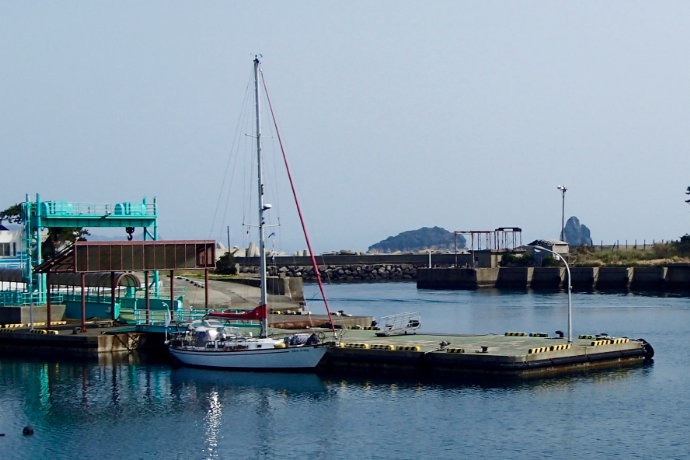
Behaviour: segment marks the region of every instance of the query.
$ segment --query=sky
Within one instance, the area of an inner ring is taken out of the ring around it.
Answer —
[[[254,231],[246,205],[249,175],[236,146],[252,140],[241,121],[254,55],[259,54],[314,251],[361,250],[389,236],[422,227],[440,226],[450,231],[521,227],[523,242],[560,237],[562,194],[556,187],[565,184],[565,217],[575,216],[590,229],[594,243],[670,241],[690,232],[690,212],[684,192],[690,184],[690,39],[690,3],[681,1],[325,1],[120,1],[0,2],[0,156],[2,171],[0,210],[40,193],[41,200],[106,203],[157,199],[161,239],[214,239],[227,243],[228,226],[231,244],[245,248]],[[290,252],[304,248],[290,195],[281,172],[270,165],[276,194],[266,199],[276,208],[269,246]],[[264,146],[276,149],[276,135],[265,134]]]

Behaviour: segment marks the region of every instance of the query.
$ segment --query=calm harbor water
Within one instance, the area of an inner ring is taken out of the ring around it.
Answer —
[[[690,458],[687,427],[690,423],[690,355],[687,342],[690,337],[690,298],[578,293],[573,295],[575,334],[606,332],[613,335],[646,338],[657,351],[653,365],[523,382],[422,382],[412,379],[240,373],[176,368],[164,362],[145,362],[134,356],[119,361],[81,362],[0,357],[0,450],[0,458],[235,458],[420,458],[527,457],[570,458],[596,455],[617,458]],[[482,291],[418,291],[413,283],[375,284],[331,285],[328,289],[332,309],[376,317],[407,311],[420,311],[424,332],[501,333],[506,331],[549,332],[566,329],[566,294]],[[22,428],[30,423],[35,429],[34,436],[22,436]],[[316,298],[316,289],[305,287],[306,296]],[[313,300],[311,309],[319,312],[318,302]]]

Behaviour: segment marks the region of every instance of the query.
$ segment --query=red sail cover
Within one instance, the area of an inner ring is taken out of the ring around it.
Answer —
[[[218,312],[210,313],[206,316],[212,317],[232,319],[249,320],[261,320],[267,318],[267,305],[266,304],[262,305],[258,305],[255,309],[241,313],[232,313]]]

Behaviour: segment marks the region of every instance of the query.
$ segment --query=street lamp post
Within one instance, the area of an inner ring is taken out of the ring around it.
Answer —
[[[572,311],[571,292],[572,288],[571,283],[571,276],[569,266],[565,259],[558,253],[554,251],[548,249],[541,246],[534,246],[535,250],[541,251],[542,250],[550,253],[562,261],[565,265],[567,273],[568,305],[568,343],[572,343]]]
[[[564,223],[565,225],[564,216],[564,206],[565,194],[567,190],[566,186],[562,185],[558,185],[556,189],[561,190],[562,194],[562,226],[561,230],[560,239],[561,241],[565,241],[564,230]]]

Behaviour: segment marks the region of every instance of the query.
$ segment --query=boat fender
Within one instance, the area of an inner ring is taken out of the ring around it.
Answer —
[[[644,351],[645,351],[645,358],[651,360],[653,357],[655,353],[653,347],[645,340],[641,338],[637,339],[642,343]]]

